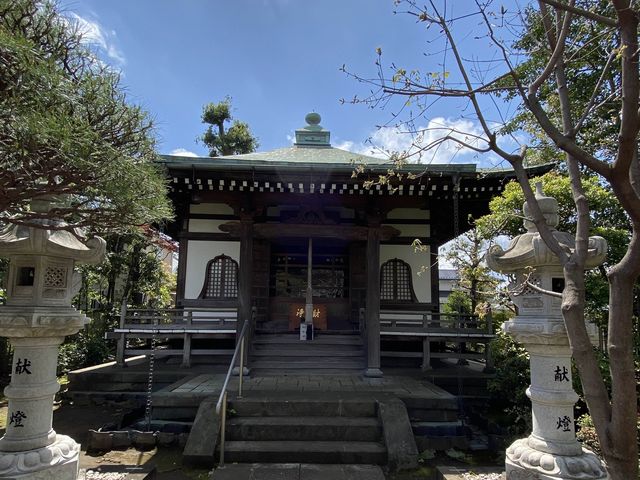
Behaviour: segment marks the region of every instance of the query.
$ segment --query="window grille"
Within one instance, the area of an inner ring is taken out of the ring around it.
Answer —
[[[394,302],[417,302],[412,283],[412,277],[411,266],[402,260],[396,258],[386,262],[381,266],[380,277],[381,301]]]
[[[202,291],[199,297],[201,299],[222,299],[237,298],[238,294],[238,263],[230,257],[225,255],[220,255],[209,261],[206,267],[205,280]]]

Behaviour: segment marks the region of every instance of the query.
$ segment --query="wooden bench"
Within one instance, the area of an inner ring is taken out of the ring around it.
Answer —
[[[380,355],[390,357],[404,357],[423,358],[421,367],[424,371],[431,369],[431,358],[483,359],[486,361],[485,369],[492,369],[491,360],[488,344],[495,336],[492,331],[491,318],[486,318],[482,323],[476,315],[463,315],[403,310],[380,310],[380,337],[403,339],[422,339],[422,352],[388,351],[382,351]],[[453,351],[431,352],[431,342],[448,342],[455,343],[458,347]],[[460,347],[466,343],[481,343],[485,345],[484,353],[466,352]],[[486,326],[480,324],[485,322]]]
[[[237,321],[237,308],[233,307],[215,308],[152,309],[127,309],[124,305],[121,311],[119,327],[106,334],[106,338],[117,339],[116,363],[121,366],[125,365],[124,358],[128,355],[139,355],[151,353],[151,348],[127,348],[127,339],[159,339],[182,338],[183,342],[182,349],[159,349],[154,352],[161,356],[182,355],[182,367],[190,366],[192,355],[231,355],[234,349],[191,349],[191,339],[206,338],[235,338]]]

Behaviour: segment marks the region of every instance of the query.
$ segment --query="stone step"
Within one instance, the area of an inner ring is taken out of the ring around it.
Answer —
[[[153,407],[152,412],[152,417],[153,421],[158,420],[192,421],[196,416],[198,408],[197,406],[193,407]]]
[[[362,357],[364,354],[364,349],[360,348],[337,349],[330,346],[332,348],[319,348],[315,347],[309,348],[298,347],[292,348],[286,348],[270,346],[267,348],[263,347],[255,348],[252,352],[252,357],[272,357],[276,358],[291,357],[315,357],[319,356],[324,357]]]
[[[430,436],[457,436],[466,435],[468,431],[468,427],[465,426],[462,421],[459,420],[455,421],[427,421],[411,422],[412,431],[415,435]]]
[[[409,395],[400,395],[401,398],[410,412],[425,410],[449,410],[457,412],[459,411],[458,399],[444,390],[438,387],[431,385],[431,390],[433,391],[434,395],[430,397],[425,397]]]
[[[89,404],[101,405],[107,402],[128,402],[134,404],[143,405],[146,401],[148,394],[144,391],[129,391],[125,392],[119,391],[94,391],[96,390],[84,391],[70,391],[64,392],[64,397],[68,399],[77,405],[91,405]]]
[[[234,417],[229,419],[227,423],[227,436],[228,440],[269,441],[281,440],[300,441],[316,440],[321,441],[329,441],[337,439],[345,441],[375,442],[380,440],[382,431],[378,418],[368,417],[287,417]]]
[[[455,422],[461,416],[457,410],[443,409],[407,409],[412,422],[413,423],[422,421],[427,422]]]
[[[253,345],[266,345],[270,344],[287,345],[313,346],[320,345],[347,345],[362,346],[363,344],[362,339],[357,335],[324,335],[316,336],[313,340],[303,341],[296,335],[256,335],[253,340]]]
[[[237,462],[241,463],[252,462],[277,463],[284,462],[309,463],[348,464],[369,464],[384,465],[387,461],[387,451],[384,445],[378,442],[304,441],[228,441],[225,446],[225,459],[229,462]]]
[[[286,357],[277,359],[270,357],[253,360],[255,361],[251,362],[251,368],[264,368],[288,370],[303,370],[332,368],[337,370],[348,369],[363,369],[365,366],[364,358],[352,357],[318,357],[306,358],[292,357],[287,359]]]
[[[307,376],[311,375],[320,376],[342,376],[350,376],[354,374],[360,373],[364,370],[363,366],[355,368],[310,368],[307,370],[287,370],[283,367],[275,368],[258,368],[252,367],[252,375],[267,377],[294,376]]]
[[[294,416],[337,417],[377,417],[377,405],[375,400],[362,398],[326,400],[327,399],[307,398],[293,399],[284,395],[282,398],[265,397],[257,398],[229,399],[229,409],[233,409],[238,417],[273,417]]]
[[[378,465],[349,465],[317,464],[269,463],[265,464],[253,463],[251,464],[229,464],[215,470],[212,478],[216,480],[261,480],[265,479],[298,480],[384,480],[384,474]]]

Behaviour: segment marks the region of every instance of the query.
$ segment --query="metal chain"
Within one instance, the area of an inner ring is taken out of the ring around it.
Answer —
[[[154,373],[155,356],[156,346],[156,335],[158,331],[157,327],[158,323],[157,319],[154,320],[154,325],[156,328],[152,329],[151,346],[151,352],[149,358],[149,368],[147,390],[147,395],[145,411],[145,417],[147,425],[147,431],[151,431],[151,422],[152,400],[152,392]]]

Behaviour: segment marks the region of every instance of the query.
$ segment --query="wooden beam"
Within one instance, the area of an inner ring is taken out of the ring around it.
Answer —
[[[369,231],[368,227],[354,225],[334,224],[326,225],[308,224],[259,223],[261,224],[254,224],[253,229],[256,237],[268,239],[287,237],[300,238],[306,238],[310,237],[321,238],[337,238],[355,241],[362,241],[368,239]],[[400,233],[396,228],[389,226],[376,227],[378,230],[379,240],[388,240],[396,236]],[[232,235],[240,235],[241,222],[227,222],[219,227],[223,232],[227,232]]]

